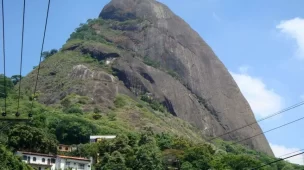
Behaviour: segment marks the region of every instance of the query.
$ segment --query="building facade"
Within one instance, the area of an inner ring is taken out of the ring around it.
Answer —
[[[104,141],[102,140],[113,139],[117,137],[114,135],[109,135],[105,136],[99,135],[101,136],[90,136],[90,143],[94,143]]]
[[[78,149],[77,148],[76,146],[66,145],[60,144],[57,146],[57,150],[63,152],[71,152]]]
[[[53,155],[37,153],[19,151],[18,150],[17,155],[21,156],[22,160],[34,168],[40,170],[44,170],[48,169],[53,170],[59,170],[59,169],[63,170],[67,169],[76,170],[91,170],[92,162],[92,160],[90,159],[78,157],[65,156],[61,155]]]

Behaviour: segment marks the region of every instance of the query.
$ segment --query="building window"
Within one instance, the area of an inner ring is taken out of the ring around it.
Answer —
[[[70,166],[70,162],[66,162],[66,165],[69,166]]]
[[[40,170],[42,170],[40,166],[39,169]]]
[[[33,162],[36,162],[36,157],[33,157]]]
[[[85,165],[83,164],[79,164],[79,169],[84,169]]]
[[[60,145],[59,150],[62,150],[62,147]]]
[[[68,150],[68,147],[65,147],[65,150]]]
[[[42,162],[45,162],[45,158],[42,158]]]
[[[23,160],[27,160],[27,156],[25,154],[23,157]]]
[[[55,163],[56,161],[53,157],[51,160],[51,163]]]

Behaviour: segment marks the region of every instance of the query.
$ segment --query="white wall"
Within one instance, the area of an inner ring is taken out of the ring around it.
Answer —
[[[69,159],[64,158],[56,157],[56,162],[54,163],[49,163],[52,165],[51,170],[60,169],[71,168],[74,170],[91,170],[91,162],[79,160]],[[47,159],[48,160],[49,158],[51,162],[51,157],[33,155],[18,153],[16,154],[20,156],[21,156],[22,160],[27,163],[29,163],[28,160],[23,160],[23,156],[25,155],[28,157],[30,157],[30,163],[36,164],[47,165],[48,163]],[[81,169],[80,164],[83,164],[84,166],[85,167]],[[45,170],[46,169],[41,166],[41,170]],[[36,159],[36,161],[33,161],[33,157],[37,158]],[[42,159],[45,158],[45,162],[42,162]],[[40,165],[36,166],[34,167],[40,167],[38,166]],[[67,163],[68,161],[68,165]]]
[[[58,163],[61,162],[59,163],[61,164],[56,164],[61,166],[57,167],[56,168],[60,169],[59,168],[63,169],[68,168],[72,168],[74,170],[91,170],[91,162],[84,161],[71,159],[59,158],[58,156],[57,161],[58,159]],[[81,169],[80,164],[83,164],[85,168]]]
[[[21,156],[21,158],[25,163],[30,164],[28,163],[33,164],[48,165],[48,160],[49,158],[51,162],[51,159],[53,158],[44,156],[33,155],[18,153],[19,156]],[[55,170],[55,164],[54,164],[50,162],[51,168],[51,170]],[[36,165],[38,166],[34,166],[38,168],[39,167],[41,167],[41,170],[45,170],[46,169],[42,166]],[[27,156],[27,161],[26,159],[25,161],[23,156]],[[43,157],[45,160],[45,162],[42,162]],[[33,160],[34,156],[36,159],[36,161]],[[30,156],[30,161],[29,159]]]

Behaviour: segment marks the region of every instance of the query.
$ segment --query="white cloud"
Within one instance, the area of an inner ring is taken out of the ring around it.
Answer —
[[[241,67],[240,69],[240,73],[236,73],[230,72],[234,79],[238,85],[241,91],[249,103],[254,113],[257,117],[265,117],[278,111],[283,108],[283,100],[281,96],[275,92],[274,91],[273,89],[269,89],[261,79],[254,77],[251,76],[247,74],[247,70]]]
[[[276,157],[281,158],[287,157],[301,152],[302,151],[298,152],[297,151],[301,150],[298,148],[290,148],[284,147],[286,146],[271,144],[270,142],[270,145]],[[296,156],[292,158],[287,159],[289,162],[297,164],[304,165],[304,161],[302,160],[304,160],[303,155],[298,155],[300,156]],[[291,153],[293,154],[288,154]]]
[[[297,46],[296,56],[301,59],[304,59],[304,19],[298,17],[290,20],[281,21],[281,23],[275,27],[278,29],[283,33],[292,38],[296,40]]]

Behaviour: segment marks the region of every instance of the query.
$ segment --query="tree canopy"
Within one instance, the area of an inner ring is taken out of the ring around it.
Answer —
[[[58,143],[55,136],[42,129],[40,129],[33,127],[25,125],[16,125],[9,131],[8,138],[8,145],[15,149],[15,150],[30,151],[41,153],[57,153],[57,145]]]
[[[4,146],[0,144],[0,165],[1,169],[6,170],[34,170],[31,167],[22,162],[20,158],[16,156],[11,152]]]

